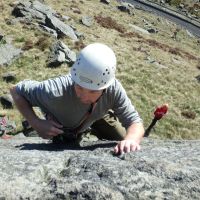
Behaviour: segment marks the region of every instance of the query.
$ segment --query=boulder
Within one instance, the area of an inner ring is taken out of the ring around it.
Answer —
[[[0,33],[0,43],[2,39],[3,39],[4,35]]]
[[[110,4],[110,0],[101,0],[99,1],[105,4]]]
[[[17,4],[14,8],[12,12],[12,14],[16,17],[22,17],[35,19],[39,21],[39,22],[43,21],[44,22],[46,17],[44,16],[49,14],[56,15],[56,12],[48,6],[43,4],[40,2],[36,0],[37,1],[22,1]]]
[[[85,143],[80,147],[74,144],[70,144],[62,146],[55,146],[48,141],[35,137],[26,138],[21,136],[12,137],[10,140],[1,140],[0,145],[0,164],[1,168],[0,173],[0,199],[7,199],[23,200],[28,199],[75,199],[79,200],[88,199],[96,200],[101,199],[119,200],[146,199],[181,199],[185,200],[189,199],[198,200],[200,195],[200,141],[171,141],[153,140],[146,137],[142,143],[142,149],[138,152],[128,153],[121,156],[117,156],[113,155],[113,148],[117,143],[114,141],[107,141],[89,142]]]
[[[4,81],[9,82],[15,81],[16,79],[16,75],[14,73],[8,72],[6,73],[4,73],[2,77]]]
[[[14,102],[12,96],[9,94],[5,94],[7,95],[4,95],[0,97],[0,101],[4,109],[12,109],[14,104]]]
[[[81,20],[82,24],[88,27],[92,26],[93,25],[93,21],[94,21],[93,17],[89,16],[83,16]]]
[[[132,29],[133,31],[138,32],[142,32],[140,33],[145,34],[149,35],[150,33],[146,30],[142,28],[132,24],[129,24],[129,25]]]
[[[22,50],[14,47],[12,44],[6,44],[2,43],[4,44],[0,44],[0,66],[3,65],[7,65],[11,64],[13,60],[19,57],[20,57],[20,55],[22,52]]]
[[[61,65],[63,63],[69,63],[67,64],[72,65],[76,60],[76,53],[70,50],[63,42],[59,41],[55,42],[57,43],[54,43],[50,49],[51,49],[51,53],[50,54],[47,63],[48,63],[48,67],[57,67]]]
[[[118,6],[117,7],[120,11],[125,12],[126,12],[131,15],[134,15],[134,9],[135,9],[134,5],[130,4],[131,3],[121,2],[122,3]]]
[[[158,33],[158,30],[155,28],[150,27],[146,29],[148,30],[147,31],[150,33]]]
[[[19,3],[14,7],[14,8],[12,12],[13,15],[18,18],[23,18],[28,19],[29,23],[31,22],[38,27],[41,27],[43,31],[44,30],[56,37],[61,38],[59,37],[67,36],[74,40],[77,40],[77,37],[73,29],[68,25],[63,22],[59,19],[60,15],[58,14],[52,9],[48,6],[38,1],[24,1]]]
[[[198,82],[200,83],[200,75],[199,75],[195,77]]]
[[[70,28],[72,27],[66,24],[56,17],[55,17],[52,15],[47,15],[45,21],[45,26],[49,27],[49,28],[53,29],[57,32],[58,36],[58,38],[60,38],[64,36],[67,36],[74,40],[77,40],[77,37],[73,29],[74,28]]]
[[[178,6],[179,9],[184,9],[185,7],[186,6],[182,3],[181,2]]]
[[[56,38],[58,38],[58,36],[57,32],[53,29],[41,24],[38,26],[43,30],[45,31],[43,32],[46,32],[51,35],[55,37]]]
[[[35,9],[34,6],[36,4],[29,1],[22,1],[24,2],[19,2],[19,4],[17,4],[14,8],[12,12],[12,16],[13,15],[16,17],[23,17],[31,19],[35,19],[39,21],[43,21],[45,20],[45,16],[44,15],[41,11],[41,9],[39,10]],[[37,2],[39,3],[38,0]],[[38,5],[37,7],[39,7]]]

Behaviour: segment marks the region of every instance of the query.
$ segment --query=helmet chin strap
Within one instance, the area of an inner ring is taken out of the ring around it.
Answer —
[[[71,129],[66,127],[63,127],[63,131],[66,132],[64,131],[68,132],[68,131],[72,132],[74,137],[77,138],[79,134],[79,132],[85,124],[86,122],[89,118],[95,109],[96,106],[98,102],[103,95],[105,93],[106,89],[103,89],[102,94],[100,96],[94,103],[90,104],[90,106],[88,110],[85,114],[77,127]]]
[[[106,89],[103,89],[102,93],[99,98],[94,102],[97,103],[101,97],[102,97],[105,92]]]
[[[98,102],[105,92],[105,88],[102,92],[101,96],[93,103],[90,105],[90,107],[87,112],[84,116],[79,125],[77,126],[79,127],[77,127],[72,130],[76,138],[78,137],[79,132],[83,126],[86,122],[93,112]]]

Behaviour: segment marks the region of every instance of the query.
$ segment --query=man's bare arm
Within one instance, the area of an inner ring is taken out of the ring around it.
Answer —
[[[144,130],[143,123],[134,123],[132,124],[131,124],[127,130],[127,134],[125,138],[126,139],[130,139],[136,141],[138,143],[140,143],[144,135]]]
[[[37,116],[29,102],[24,97],[17,93],[16,88],[16,86],[15,86],[9,90],[12,96],[16,106],[22,115],[26,118],[29,123],[39,134],[42,138],[50,138],[59,134],[64,132],[63,131],[59,129],[63,126],[51,120],[43,120],[41,119]]]

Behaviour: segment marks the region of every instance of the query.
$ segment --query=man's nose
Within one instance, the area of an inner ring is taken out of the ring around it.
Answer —
[[[80,97],[85,99],[85,98],[89,97],[88,96],[87,92],[82,92],[80,95]]]

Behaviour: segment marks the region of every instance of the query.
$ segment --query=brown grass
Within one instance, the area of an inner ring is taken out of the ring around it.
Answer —
[[[82,40],[78,40],[80,41],[76,41],[74,44],[74,48],[78,50],[79,51],[85,47],[86,46],[83,42]]]
[[[182,49],[176,47],[174,48],[166,44],[161,43],[156,41],[157,40],[151,39],[145,39],[144,38],[141,40],[136,41],[140,43],[144,43],[144,42],[148,44],[149,46],[161,49],[162,50],[168,52],[172,54],[181,56],[182,58],[186,58],[185,57],[190,60],[199,60],[199,58],[183,50],[180,50]]]
[[[182,116],[183,116],[188,119],[195,119],[196,115],[196,113],[192,111],[183,111],[181,112]]]
[[[181,56],[183,58],[188,58],[190,60],[199,60],[200,58],[197,57],[181,49],[176,47],[172,47],[169,45],[161,43],[153,39],[146,39],[141,35],[139,33],[133,32],[125,32],[120,34],[120,37],[129,38],[139,38],[139,40],[137,40],[137,42],[142,43],[147,43],[149,46],[158,48],[166,52],[168,52],[172,54]],[[199,67],[200,69],[200,66]]]
[[[22,48],[22,50],[28,50],[33,48],[34,44],[32,40],[27,40]]]
[[[105,28],[109,29],[113,29],[121,33],[125,33],[126,30],[125,29],[122,25],[118,24],[115,20],[110,17],[104,17],[100,15],[96,15],[98,16],[95,16],[95,20],[96,20],[98,24]]]
[[[47,37],[43,36],[42,38],[41,36],[35,44],[36,47],[42,51],[43,51],[50,46],[50,42]]]

